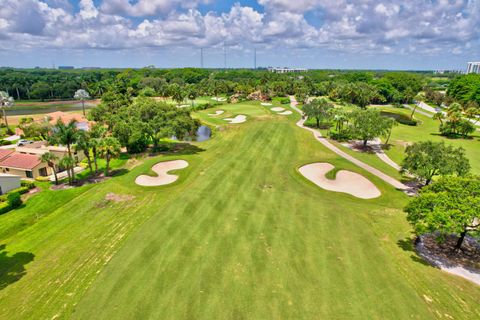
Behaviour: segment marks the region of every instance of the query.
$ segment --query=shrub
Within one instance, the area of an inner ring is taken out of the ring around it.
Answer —
[[[7,193],[9,194],[14,193],[23,194],[28,192],[30,188],[28,187],[22,186],[22,187],[15,189],[14,189]]]
[[[24,187],[29,187],[27,188],[31,189],[35,187],[35,183],[31,181],[23,180],[21,182],[21,186]]]
[[[13,193],[9,193],[7,197],[7,202],[10,206],[12,210],[13,209],[19,207],[22,203],[20,193],[16,192],[11,192]]]
[[[280,98],[279,101],[281,104],[288,104],[290,103],[290,99],[288,98]]]
[[[476,128],[470,121],[462,119],[463,120],[455,121],[449,121],[441,124],[439,130],[441,134],[445,136],[452,137],[461,136],[465,138],[470,134],[474,132],[475,132]]]
[[[329,137],[334,140],[339,141],[347,141],[352,139],[352,137],[349,131],[348,130],[344,130],[340,132],[333,132],[333,131],[329,133]]]
[[[382,111],[381,114],[382,116],[392,118],[396,121],[401,124],[412,126],[416,126],[418,123],[418,121],[414,119],[411,119],[409,116],[401,114],[394,113],[390,112]]]
[[[34,179],[37,181],[42,182],[46,182],[50,181],[50,178],[48,177],[43,176],[39,176]]]
[[[11,210],[12,210],[12,208],[8,202],[1,202],[0,205],[0,214],[3,214]]]

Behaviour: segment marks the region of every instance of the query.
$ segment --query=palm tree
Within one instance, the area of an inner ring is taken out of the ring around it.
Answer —
[[[182,87],[181,87],[177,84],[172,84],[170,90],[171,88],[172,99],[178,103],[179,105],[185,99],[185,95],[186,95]]]
[[[68,157],[72,159],[73,163],[70,167],[66,167],[70,172],[72,178],[72,182],[75,179],[75,175],[73,167],[76,164],[72,156],[72,146],[77,142],[78,136],[78,130],[76,126],[76,120],[71,120],[68,124],[64,124],[62,120],[58,119],[56,126],[52,130],[52,134],[50,139],[52,143],[57,144],[63,145],[67,147]]]
[[[74,174],[74,171],[70,172],[71,171],[67,168],[74,168],[73,167],[75,164],[75,160],[70,156],[64,156],[60,161],[59,165],[67,169],[67,173],[70,186],[72,184],[74,180],[74,176],[73,177],[72,173]]]
[[[92,149],[93,161],[95,168],[95,174],[98,174],[98,166],[97,162],[99,151],[100,145],[101,147],[102,138],[104,137],[106,129],[102,125],[98,124],[94,124],[91,129],[89,133],[91,149]]]
[[[14,98],[10,97],[8,93],[4,91],[0,91],[0,106],[2,110],[3,114],[3,116],[7,130],[7,132],[12,133],[12,132],[9,127],[7,119],[6,111],[5,109],[13,106],[14,102]]]
[[[90,154],[90,150],[92,146],[91,144],[91,140],[89,135],[90,134],[85,131],[79,131],[78,134],[77,142],[76,147],[77,150],[81,150],[85,153],[84,154],[87,159],[88,165],[91,174],[92,172],[93,174],[92,163]]]
[[[56,169],[56,165],[55,163],[58,159],[58,157],[54,154],[50,152],[48,152],[43,154],[42,154],[40,159],[41,159],[42,162],[46,162],[48,165],[48,166],[52,168],[54,174],[55,180],[55,184],[58,185],[58,179]]]
[[[187,89],[188,94],[187,95],[188,97],[191,101],[192,106],[194,106],[194,102],[195,100],[198,96],[198,92],[196,88],[192,85]]]
[[[85,100],[90,98],[90,96],[87,91],[83,90],[84,89],[80,89],[76,91],[74,95],[74,99],[79,100],[82,102],[83,115],[85,116],[86,115],[85,110]]]
[[[121,151],[121,147],[120,142],[115,138],[110,136],[103,139],[101,144],[100,147],[100,154],[105,157],[106,162],[105,175],[107,176],[109,175],[109,171],[110,161],[112,157],[115,157],[119,155]]]
[[[444,116],[443,112],[436,112],[438,113],[434,114],[432,118],[435,120],[439,120],[441,124],[442,125],[443,125],[443,121],[445,118],[445,114]]]
[[[398,125],[397,121],[395,119],[391,118],[385,118],[385,125],[388,129],[387,139],[386,140],[384,144],[384,146],[388,146],[392,131],[394,126]]]

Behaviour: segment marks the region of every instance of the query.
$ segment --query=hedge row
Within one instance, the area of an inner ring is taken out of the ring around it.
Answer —
[[[18,207],[22,204],[21,195],[22,194],[26,193],[36,185],[30,181],[21,181],[21,187],[12,190],[6,194],[0,196],[0,214],[3,214],[12,210]]]

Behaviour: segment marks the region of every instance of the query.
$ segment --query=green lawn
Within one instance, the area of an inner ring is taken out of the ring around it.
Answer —
[[[416,126],[409,126],[400,124],[393,129],[391,138],[392,148],[386,152],[396,163],[401,163],[404,157],[404,152],[407,142],[415,142],[428,140],[437,141],[444,141],[455,146],[460,146],[464,148],[472,166],[472,171],[476,174],[480,174],[480,135],[478,131],[474,133],[472,139],[450,139],[439,135],[439,122],[416,112],[415,118],[421,122]],[[410,115],[411,111],[407,109],[402,109],[390,107],[381,107],[382,110]]]
[[[25,207],[0,216],[0,245],[6,245],[0,255],[0,319],[294,319],[435,319],[444,318],[479,319],[480,287],[426,265],[416,257],[406,239],[411,236],[410,229],[401,210],[408,200],[407,196],[328,151],[307,132],[295,126],[295,117],[271,116],[267,109],[254,104],[225,105],[226,112],[249,115],[247,123],[222,127],[212,140],[196,144],[197,149],[128,162],[129,172],[99,184],[62,191],[45,191],[29,200]],[[362,173],[376,184],[383,194],[379,199],[361,200],[349,195],[322,190],[298,174],[297,167],[313,161],[331,162],[338,168]],[[191,166],[176,172],[181,178],[172,185],[153,188],[139,187],[133,183],[137,175],[150,172],[151,165],[168,159],[186,159]],[[135,197],[127,202],[105,201],[108,192]],[[207,110],[198,113],[199,118],[211,121]]]

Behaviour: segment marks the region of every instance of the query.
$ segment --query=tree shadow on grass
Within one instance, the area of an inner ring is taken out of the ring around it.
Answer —
[[[182,143],[173,143],[163,144],[158,147],[156,151],[149,152],[149,156],[166,155],[191,155],[199,153],[206,150],[195,145],[189,143],[185,143],[181,142]]]
[[[25,265],[29,263],[34,260],[34,254],[27,252],[18,252],[10,256],[6,250],[6,245],[0,245],[0,290],[4,289],[9,285],[21,279],[26,273]]]
[[[414,241],[410,238],[406,237],[408,238],[398,240],[397,244],[402,250],[413,253],[410,257],[413,261],[421,264],[427,266],[432,267],[432,265],[430,264],[421,257],[419,256],[415,250],[415,245]]]

